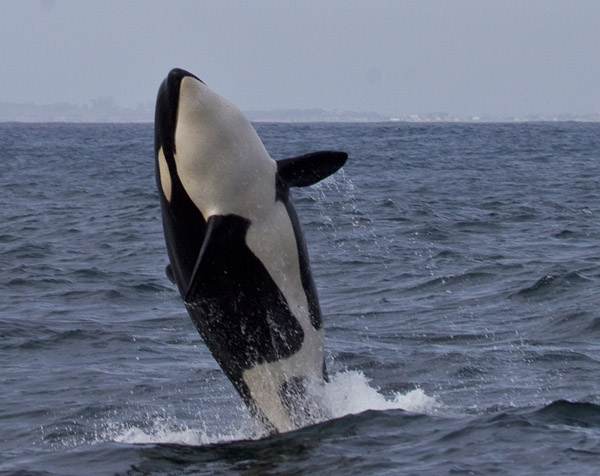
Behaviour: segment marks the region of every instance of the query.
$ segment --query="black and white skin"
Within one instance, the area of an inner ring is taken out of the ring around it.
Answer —
[[[322,318],[302,231],[290,195],[290,187],[309,186],[332,174],[345,164],[347,153],[334,151],[323,151],[275,161],[271,158],[251,124],[237,107],[213,91],[194,75],[174,68],[163,82],[158,92],[155,121],[156,178],[161,202],[163,226],[170,264],[166,273],[177,286],[192,320],[211,353],[255,417],[271,432],[283,432],[297,428],[309,420],[314,409],[305,399],[308,385],[322,385],[326,377],[324,359]]]

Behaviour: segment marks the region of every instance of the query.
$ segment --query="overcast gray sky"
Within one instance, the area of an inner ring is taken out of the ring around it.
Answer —
[[[273,0],[233,1],[101,0],[0,0],[0,102],[30,102],[45,104],[64,101],[83,105],[102,97],[112,97],[118,106],[128,107],[154,100],[159,84],[172,66],[186,68],[245,110],[266,110],[292,108],[369,111],[401,116],[412,113],[446,112],[457,115],[586,114],[600,112],[600,0]]]

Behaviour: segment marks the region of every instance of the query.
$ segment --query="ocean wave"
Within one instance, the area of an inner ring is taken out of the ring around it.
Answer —
[[[572,402],[565,400],[558,400],[541,407],[533,408],[510,408],[488,414],[477,415],[468,420],[462,419],[454,419],[456,425],[449,431],[444,433],[438,440],[446,445],[468,445],[474,438],[478,438],[482,441],[488,440],[492,441],[504,433],[512,435],[515,440],[528,441],[527,435],[543,432],[548,436],[554,431],[557,435],[564,435],[565,427],[572,427],[576,432],[578,428],[593,429],[600,428],[600,405],[588,402]],[[600,456],[600,452],[596,453]]]
[[[145,428],[108,428],[97,435],[101,444],[107,437],[120,444],[134,445],[142,459],[141,465],[131,469],[131,474],[142,474],[168,461],[177,461],[186,474],[192,474],[202,468],[218,473],[244,469],[256,473],[268,473],[270,468],[284,469],[287,464],[302,474],[309,474],[312,468],[318,471],[328,470],[343,471],[351,461],[352,474],[361,474],[361,461],[369,473],[376,472],[377,464],[369,455],[374,451],[386,472],[416,458],[425,472],[444,473],[443,469],[460,467],[473,473],[476,468],[484,473],[498,471],[518,474],[527,460],[529,469],[539,466],[541,472],[553,464],[539,459],[538,451],[545,455],[550,447],[555,452],[554,461],[564,461],[569,452],[578,452],[578,464],[597,459],[600,455],[593,432],[600,426],[600,407],[591,403],[559,400],[539,408],[512,408],[495,413],[470,416],[445,416],[409,412],[398,408],[366,409],[358,413],[351,413],[291,432],[259,438],[249,432],[248,422],[239,421],[237,427],[224,428],[215,433],[203,427],[194,428],[168,419],[155,419]],[[574,433],[567,446],[563,440],[566,431]],[[498,445],[502,447],[502,456],[488,449]]]
[[[470,271],[465,273],[453,275],[448,275],[431,279],[413,286],[408,289],[411,291],[417,291],[421,292],[425,291],[429,291],[442,288],[446,291],[450,290],[454,287],[461,287],[485,284],[497,280],[497,274],[486,272]]]
[[[11,327],[10,333],[7,337],[3,344],[4,349],[34,350],[60,348],[77,344],[87,343],[92,346],[95,342],[105,344],[112,341],[131,341],[131,339],[124,334],[118,334],[113,331],[108,331],[96,328],[92,329],[80,329],[58,330],[51,329],[47,326],[40,326],[37,323],[34,330],[30,329],[18,331]]]
[[[600,429],[600,405],[589,402],[573,402],[566,400],[557,400],[531,414],[548,424],[572,426],[587,428],[595,428]]]
[[[556,274],[548,274],[543,276],[533,284],[522,289],[513,294],[512,296],[530,298],[541,298],[546,297],[554,293],[583,284],[588,284],[593,281],[576,271],[572,271],[570,272],[563,272]]]
[[[597,318],[592,319],[587,327],[587,330],[591,331],[596,332],[600,331],[600,317],[595,317]]]

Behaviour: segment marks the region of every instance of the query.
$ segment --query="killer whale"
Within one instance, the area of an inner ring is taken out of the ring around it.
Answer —
[[[155,118],[155,168],[168,258],[167,275],[177,286],[191,319],[213,356],[253,414],[271,432],[289,431],[302,425],[314,410],[305,399],[306,386],[311,382],[322,383],[326,377],[323,350],[323,329],[322,318],[302,230],[290,195],[290,187],[309,186],[336,172],[347,160],[346,152],[322,151],[276,161],[271,158],[254,129],[238,108],[212,90],[196,76],[181,69],[172,69],[161,84],[157,96]]]

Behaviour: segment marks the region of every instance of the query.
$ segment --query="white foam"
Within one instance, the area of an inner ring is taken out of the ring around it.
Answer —
[[[439,402],[434,398],[426,395],[422,389],[418,388],[405,394],[398,392],[393,394],[392,398],[384,396],[377,388],[370,385],[368,378],[360,371],[345,371],[333,375],[325,386],[323,403],[326,411],[333,418],[338,418],[351,414],[355,414],[370,410],[382,410],[399,409],[419,413],[435,413],[440,407]]]
[[[170,429],[167,427],[154,426],[156,427],[143,429],[134,427],[123,430],[122,433],[116,433],[113,438],[114,441],[122,443],[137,444],[164,443],[173,443],[187,445],[210,444],[219,440],[212,440],[203,432],[188,428],[176,429]]]
[[[141,428],[137,426],[117,427],[109,428],[97,439],[106,441],[110,440],[121,443],[134,444],[157,444],[161,443],[197,446],[247,439],[257,438],[257,434],[253,429],[253,423],[239,426],[235,428],[233,424],[218,428],[212,431],[207,428],[193,428],[183,423],[174,421],[176,419],[160,418],[152,420],[150,424]]]

